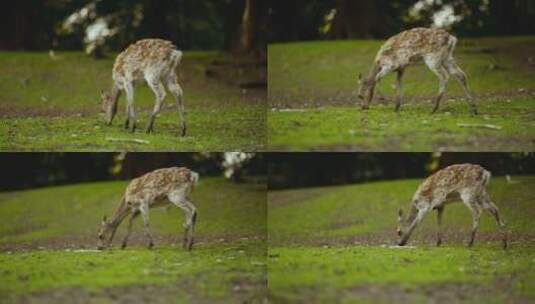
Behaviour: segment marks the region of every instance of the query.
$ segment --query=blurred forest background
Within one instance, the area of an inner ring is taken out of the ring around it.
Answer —
[[[403,30],[417,26],[438,27],[450,30],[461,36],[486,36],[523,35],[535,33],[535,1],[529,0],[376,0],[372,1],[362,0],[296,0],[280,1],[274,0],[271,4],[269,18],[272,24],[270,40],[280,42],[303,40],[338,39],[386,38]]]
[[[267,40],[266,25],[267,9],[265,1],[250,0],[112,0],[23,0],[5,3],[0,11],[0,17],[3,21],[0,37],[0,49],[19,50],[74,50],[85,49],[88,53],[97,57],[109,50],[120,50],[137,39],[153,37],[171,40],[182,50],[202,49],[219,49],[242,53],[262,53]]]
[[[22,0],[4,4],[0,13],[4,25],[0,31],[0,49],[21,50],[66,50],[83,49],[95,56],[101,56],[105,51],[121,49],[139,38],[157,37],[173,41],[182,49],[220,49],[240,53],[256,54],[260,58],[265,57],[265,46],[268,41],[277,42],[301,40],[371,38],[384,38],[408,28],[418,26],[435,26],[449,29],[463,36],[478,36],[523,35],[535,33],[535,1],[526,0],[301,0],[133,0]]]
[[[266,176],[266,167],[264,155],[259,153],[227,152],[225,153],[0,153],[0,164],[2,168],[0,175],[0,190],[14,190],[47,186],[106,180],[124,179],[128,180],[140,176],[145,173],[161,168],[177,166],[185,166],[201,174],[201,183],[203,176],[224,176],[236,182],[265,182]]]
[[[535,153],[271,153],[268,157],[268,173],[269,177],[268,184],[268,189],[278,189],[336,185],[381,180],[403,179],[410,178],[423,178],[440,169],[453,164],[466,163],[480,164],[496,176],[519,174],[535,174]]]

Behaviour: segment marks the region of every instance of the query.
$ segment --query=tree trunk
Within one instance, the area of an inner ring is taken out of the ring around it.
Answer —
[[[368,38],[380,36],[384,36],[386,29],[384,16],[380,14],[378,5],[375,1],[351,0],[336,0],[336,14],[332,21],[331,28],[327,34],[327,39],[343,39]]]
[[[246,0],[241,19],[240,32],[239,30],[240,35],[237,47],[233,50],[241,53],[254,53],[255,57],[265,57],[267,36],[268,10],[268,2],[260,0]]]

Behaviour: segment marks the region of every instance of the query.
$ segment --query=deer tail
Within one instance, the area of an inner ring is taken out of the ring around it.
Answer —
[[[197,185],[199,181],[199,177],[200,177],[198,173],[193,171],[190,171],[190,182],[194,184],[195,185]]]
[[[484,186],[488,186],[489,183],[492,176],[491,172],[490,172],[486,170],[484,170],[482,176],[482,181]]]
[[[450,35],[448,39],[448,54],[452,54],[456,46],[458,40],[455,36],[451,35]]]
[[[183,56],[183,52],[180,50],[173,50],[172,53],[172,60],[175,66],[179,65],[181,63]]]

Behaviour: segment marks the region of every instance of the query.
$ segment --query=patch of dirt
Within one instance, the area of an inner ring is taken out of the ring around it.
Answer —
[[[302,96],[296,96],[292,95],[277,97],[270,97],[269,102],[269,106],[271,110],[288,109],[303,109],[318,108],[327,106],[332,107],[354,107],[360,110],[360,104],[356,95],[352,93],[339,93],[329,96],[324,92],[313,92],[311,91]],[[535,97],[535,88],[520,88],[507,91],[476,94],[475,98],[476,102],[491,99],[508,99],[516,97]],[[407,105],[424,103],[429,104],[431,112],[432,101],[436,95],[430,94],[421,96],[408,95],[404,95],[403,103],[401,109]],[[395,95],[388,95],[378,92],[377,96],[370,105],[371,108],[375,105],[391,105],[393,111],[395,102]],[[464,95],[448,95],[447,92],[441,106],[443,106],[452,101],[459,101],[465,97]]]
[[[87,108],[71,109],[67,109],[55,107],[36,107],[22,106],[10,104],[4,104],[0,103],[0,118],[16,118],[39,117],[46,117],[50,118],[71,116],[84,117],[90,116],[94,116],[97,111],[98,110]]]
[[[396,245],[398,239],[395,233],[395,226],[391,230],[374,233],[364,233],[351,236],[331,236],[308,238],[296,237],[292,239],[278,240],[269,239],[270,245],[276,244],[276,246],[293,245],[303,245],[323,247],[348,246],[358,245],[373,246],[385,246]],[[464,230],[443,229],[442,246],[467,244],[469,236],[469,229]],[[435,229],[430,232],[416,231],[411,237],[408,244],[410,246],[436,246],[436,240]],[[501,235],[497,232],[478,232],[475,240],[474,247],[486,243],[492,243],[501,248]],[[509,247],[513,247],[517,244],[535,242],[535,234],[527,234],[512,232],[508,232],[508,237]]]
[[[0,244],[0,252],[23,252],[35,250],[67,250],[90,249],[96,249],[97,245],[97,237],[96,236],[65,236],[53,238],[22,242],[13,242]],[[240,240],[266,240],[265,236],[247,236],[221,235],[216,237],[195,236],[195,243],[193,248],[203,246],[207,244],[224,243]],[[173,245],[181,250],[182,238],[182,231],[176,235],[160,235],[154,234],[155,250],[159,247]],[[133,231],[131,238],[129,240],[127,249],[135,247],[146,247],[148,242],[143,233]],[[111,249],[120,249],[120,245],[122,240],[123,235],[118,233],[113,242]]]

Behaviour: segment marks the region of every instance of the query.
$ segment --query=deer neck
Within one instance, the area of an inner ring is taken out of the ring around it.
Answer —
[[[414,204],[411,204],[411,205],[408,216],[407,217],[404,221],[405,226],[409,226],[414,220],[416,217],[418,213],[418,209],[416,208]]]
[[[116,105],[121,94],[121,91],[117,85],[113,85],[111,91],[111,98],[114,106],[115,105]]]
[[[127,205],[125,201],[124,197],[123,197],[119,206],[115,212],[110,220],[110,221],[109,225],[111,229],[115,230],[129,213],[130,213],[130,210]]]

